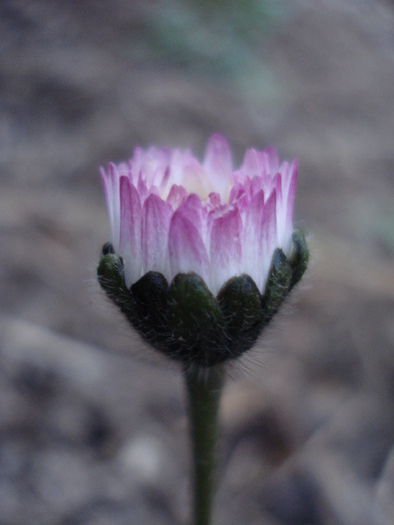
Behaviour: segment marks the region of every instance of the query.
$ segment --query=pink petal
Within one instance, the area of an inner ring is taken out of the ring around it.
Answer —
[[[171,221],[169,236],[169,257],[172,277],[179,273],[195,272],[206,282],[207,286],[211,289],[210,265],[208,255],[200,233],[193,223],[192,216],[188,217],[186,213],[178,209],[174,214]]]
[[[253,198],[248,210],[243,233],[243,259],[244,273],[248,274],[255,282],[259,290],[263,292],[268,273],[272,260],[272,256],[277,245],[276,208],[276,195],[274,190],[265,203],[264,191],[260,190]]]
[[[210,238],[210,254],[213,288],[214,293],[217,293],[225,282],[231,278],[242,273],[241,263],[242,259],[242,248],[241,241],[242,223],[240,214],[237,208],[233,208],[226,211],[224,214],[212,219]]]
[[[276,202],[276,193],[274,189],[265,203],[262,216],[261,237],[260,241],[262,249],[262,257],[263,285],[265,285],[266,280],[271,263],[273,254],[278,245],[277,238],[277,225]]]
[[[158,271],[164,274],[168,278],[169,267],[168,260],[168,234],[172,213],[172,209],[168,204],[155,194],[151,194],[144,202],[142,213],[142,247],[143,273],[150,271]]]
[[[266,172],[272,174],[270,175],[274,175],[278,172],[279,168],[279,161],[277,151],[273,148],[267,148],[262,152],[266,160],[267,164],[267,168]]]
[[[248,209],[250,205],[251,199],[247,194],[246,192],[243,192],[238,195],[237,199],[233,202],[233,205],[239,210],[243,223],[248,210]]]
[[[141,170],[146,158],[147,154],[142,148],[138,147],[137,146],[134,150],[132,159],[130,160],[131,168],[131,172],[133,175],[133,179],[132,181],[136,186],[137,182],[138,178],[139,180],[141,174]]]
[[[187,197],[187,192],[183,186],[181,186],[174,184],[171,188],[167,198],[166,202],[171,205],[174,211],[180,206]]]
[[[291,237],[292,232],[293,228],[293,215],[296,186],[298,174],[298,160],[294,159],[289,169],[291,173],[287,182],[287,207],[286,222],[285,231],[287,237]]]
[[[274,177],[272,181],[272,187],[275,192],[276,196],[276,213],[277,235],[277,243],[279,247],[284,248],[287,243],[286,238],[285,231],[286,227],[287,213],[286,207],[287,195],[284,196],[283,194],[286,189],[283,189],[283,176],[281,173],[277,173]]]
[[[272,181],[272,187],[275,191],[276,193],[276,197],[278,202],[282,202],[282,177],[281,173],[277,173],[273,176]]]
[[[142,261],[141,238],[141,204],[139,196],[135,188],[131,183],[128,177],[124,176],[120,178],[120,247],[119,251],[125,261],[125,272],[126,284],[129,286],[142,276]]]
[[[115,242],[116,234],[114,224],[114,198],[115,198],[112,185],[111,178],[108,172],[101,167],[100,172],[103,185],[106,203],[110,222],[110,228],[111,232],[110,237],[112,243],[114,246],[116,252],[119,248],[118,244]]]
[[[133,171],[138,178],[143,171],[148,188],[152,181],[152,179],[158,177],[157,173],[160,173],[164,176],[165,171],[169,164],[171,152],[168,149],[152,147],[145,151],[140,148],[135,148],[132,160]]]
[[[266,175],[262,175],[264,176],[254,176],[251,180],[250,185],[250,189],[251,195],[255,195],[256,194],[261,190],[266,190],[267,188],[266,184],[264,184],[265,180],[263,179],[268,178]],[[269,178],[269,183],[271,182]]]
[[[233,187],[230,193],[229,201],[229,205],[235,206],[240,212],[242,218],[243,218],[249,206],[251,200],[250,197],[242,184],[236,183]]]
[[[142,203],[144,202],[147,197],[149,193],[148,189],[145,182],[142,177],[142,174],[140,173],[136,187]]]
[[[110,178],[108,173],[102,168],[100,168],[100,172],[101,178],[103,185],[106,202],[107,206],[110,216],[110,219],[112,216],[111,208],[112,206],[112,187]]]
[[[240,169],[244,173],[251,178],[257,175],[261,175],[262,167],[260,159],[255,149],[250,149],[246,151],[244,158],[243,163]]]
[[[271,188],[272,188],[270,192],[275,191],[276,199],[277,216],[278,222],[278,228],[283,229],[285,224],[286,214],[284,208],[285,203],[283,198],[282,183],[282,177],[281,173],[277,173],[272,179]]]
[[[261,189],[253,198],[247,211],[243,233],[243,262],[244,268],[243,272],[249,275],[255,282],[261,292],[264,279],[263,264],[263,247],[261,241],[262,222],[264,211],[264,193]]]
[[[221,205],[221,199],[220,194],[219,194],[215,192],[211,192],[208,197],[207,203],[209,208],[212,209]]]
[[[232,188],[231,189],[228,201],[229,204],[231,204],[238,199],[241,195],[245,193],[245,189],[243,185],[242,184],[238,182],[239,183],[234,184]]]
[[[178,272],[196,271],[215,293],[228,278],[247,272],[255,281],[259,289],[263,292],[274,249],[279,246],[288,254],[291,243],[293,212],[298,165],[296,160],[279,164],[277,152],[272,148],[261,151],[250,149],[246,151],[243,163],[239,170],[232,172],[231,151],[225,138],[217,134],[212,136],[208,143],[203,168],[190,151],[171,150],[152,148],[145,151],[137,147],[131,160],[117,166],[110,164],[107,171],[100,170],[111,224],[112,242],[116,251],[124,257],[127,284],[132,283],[149,270],[161,271],[169,280]]]
[[[203,166],[214,188],[214,190],[223,195],[227,186],[228,186],[232,170],[232,159],[231,150],[227,141],[224,137],[218,134],[214,134],[210,139],[207,146],[204,163]]]
[[[182,204],[178,209],[179,213],[191,222],[195,227],[199,233],[204,243],[206,238],[205,225],[205,213],[202,201],[196,194],[191,194],[184,200]]]
[[[171,180],[173,184],[184,186],[184,172],[186,167],[189,166],[193,167],[194,166],[199,165],[198,161],[195,159],[190,151],[181,151],[176,149],[172,153],[170,164],[170,168]]]
[[[115,165],[111,163],[108,168],[108,185],[110,188],[108,193],[109,195],[109,210],[111,226],[111,236],[115,251],[119,251],[120,223],[120,206],[119,183],[119,174]]]
[[[161,179],[158,180],[158,184],[161,192],[163,192],[169,181],[170,177],[170,170],[169,166],[166,166],[162,175]]]
[[[182,177],[182,184],[187,190],[189,194],[195,193],[201,198],[205,199],[212,191],[214,188],[211,181],[204,170],[196,160],[193,164],[189,164],[184,167]]]

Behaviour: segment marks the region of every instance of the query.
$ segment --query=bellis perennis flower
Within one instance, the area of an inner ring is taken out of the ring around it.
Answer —
[[[290,290],[301,277],[306,267],[308,256],[305,240],[301,232],[293,232],[292,218],[298,166],[297,161],[279,163],[276,151],[272,148],[261,151],[247,150],[241,168],[233,170],[230,146],[222,136],[214,134],[209,141],[203,164],[199,163],[190,151],[151,148],[147,151],[137,148],[130,162],[111,166],[101,172],[110,219],[112,244],[105,246],[98,270],[101,285],[147,341],[172,357],[206,366],[237,356],[251,346]]]

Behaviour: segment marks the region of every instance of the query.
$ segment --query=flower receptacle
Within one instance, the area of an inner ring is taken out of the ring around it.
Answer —
[[[292,289],[301,278],[306,269],[309,256],[307,245],[303,233],[296,230],[293,235],[293,248],[289,259],[279,247],[274,253],[268,278],[263,295],[259,291],[253,279],[245,274],[231,278],[224,284],[216,297],[211,292],[202,278],[193,272],[177,274],[169,285],[162,273],[152,271],[148,272],[128,288],[126,284],[122,257],[113,253],[109,245],[105,245],[97,270],[99,283],[106,293],[121,310],[133,326],[147,343],[166,355],[187,365],[191,364],[203,367],[209,367],[238,357],[248,350],[254,345],[262,331],[268,324]]]

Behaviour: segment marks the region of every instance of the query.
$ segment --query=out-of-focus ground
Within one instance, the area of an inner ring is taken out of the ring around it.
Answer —
[[[387,0],[337,0],[262,2],[182,2],[3,0],[0,4],[0,392],[0,524],[5,525],[188,524],[190,459],[184,392],[178,368],[150,351],[135,337],[98,288],[94,273],[102,243],[108,240],[109,229],[98,169],[101,164],[128,158],[135,145],[189,146],[201,156],[209,135],[216,130],[229,137],[238,164],[246,147],[276,146],[282,159],[297,156],[301,161],[294,222],[308,233],[312,257],[311,267],[289,306],[249,356],[230,370],[222,406],[221,470],[215,508],[216,525],[392,525],[394,521],[394,275],[392,261],[394,245],[393,185],[394,163],[394,4]]]

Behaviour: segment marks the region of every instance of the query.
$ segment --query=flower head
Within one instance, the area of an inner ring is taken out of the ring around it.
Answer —
[[[261,293],[264,289],[275,248],[281,248],[289,257],[291,245],[293,207],[298,166],[296,161],[279,163],[276,151],[272,148],[262,151],[248,150],[239,169],[233,170],[229,145],[223,137],[216,134],[209,140],[204,161],[201,165],[189,151],[150,148],[147,152],[137,148],[130,162],[118,165],[110,164],[108,171],[102,170],[102,175],[111,224],[112,241],[115,252],[124,258],[126,284],[130,286],[149,271],[157,271],[163,274],[169,282],[179,273],[194,272],[200,275],[215,296],[230,278],[247,273],[254,281]]]
[[[276,151],[272,148],[261,151],[247,149],[241,168],[233,170],[230,147],[223,137],[216,134],[209,141],[202,165],[189,151],[150,148],[147,152],[137,147],[130,161],[101,171],[110,218],[112,244],[105,248],[98,269],[99,283],[125,314],[136,330],[154,347],[175,358],[207,366],[238,356],[253,345],[262,329],[270,320],[288,293],[305,271],[308,258],[308,250],[302,232],[293,232],[292,218],[298,166],[297,161],[279,163]]]

